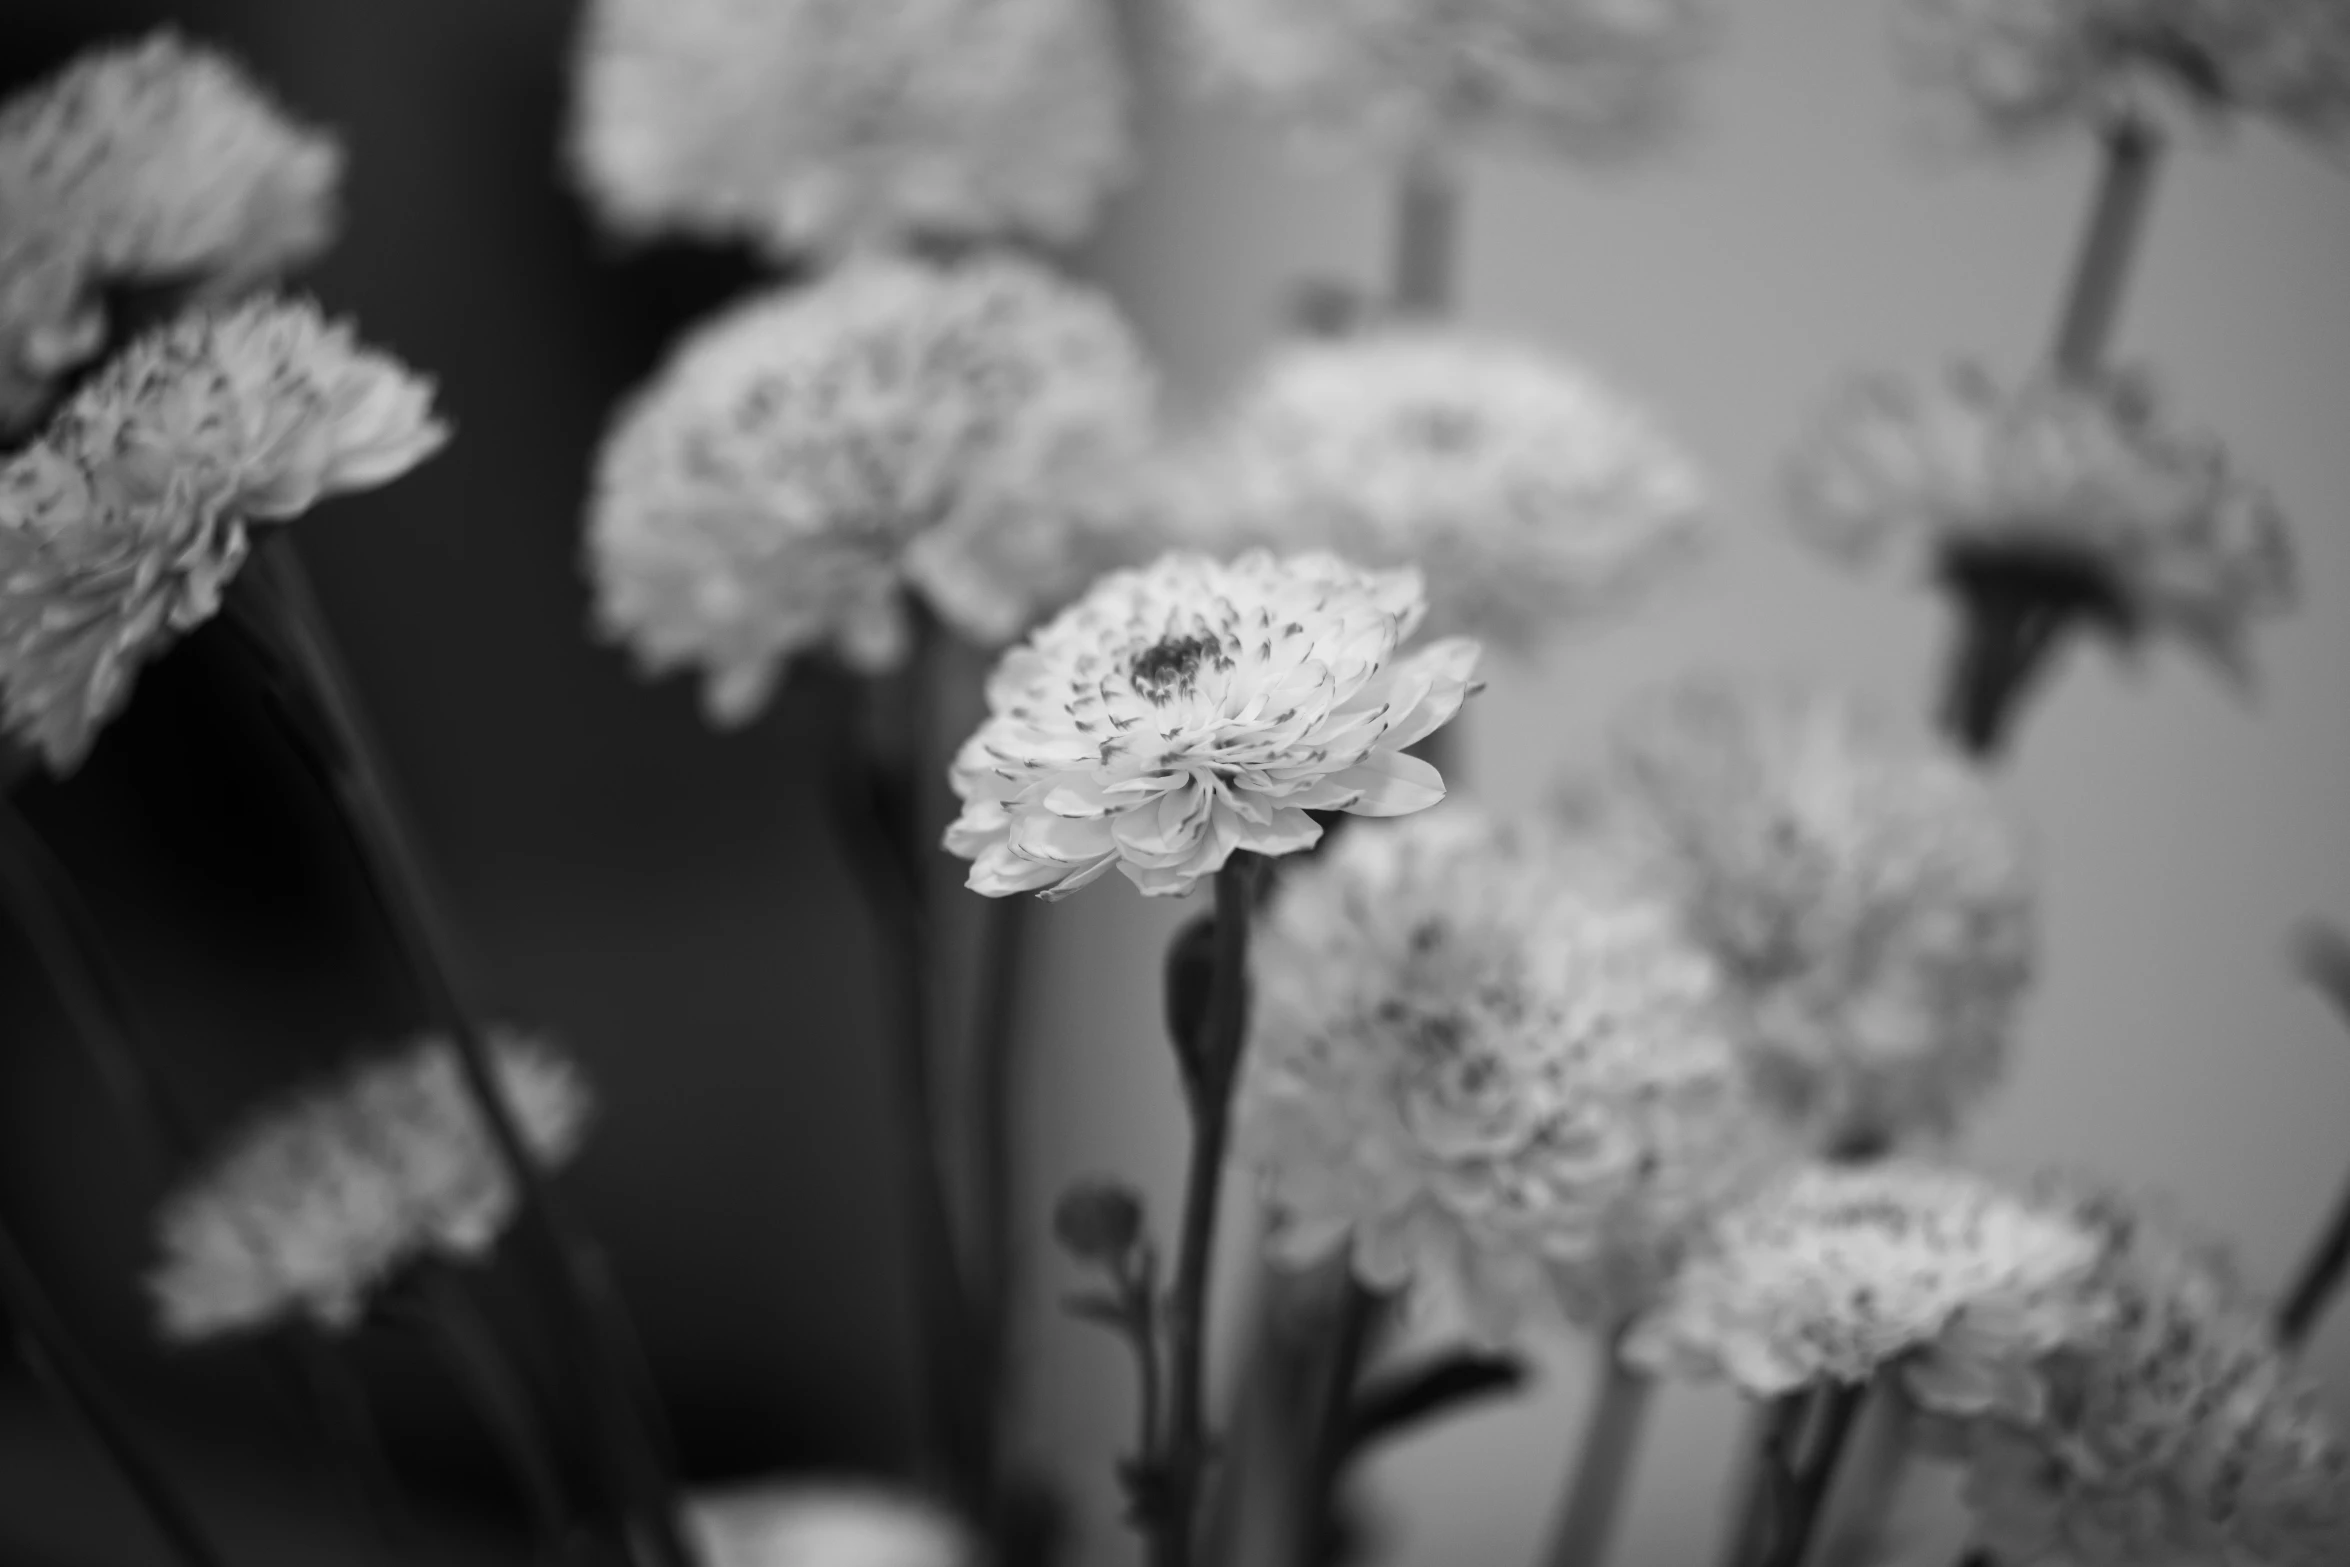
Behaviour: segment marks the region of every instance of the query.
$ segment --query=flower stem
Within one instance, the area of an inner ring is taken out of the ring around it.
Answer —
[[[2002,756],[2030,691],[2047,670],[2073,620],[2065,608],[1987,593],[1954,591],[1957,622],[1940,714],[1941,728],[1965,753],[1988,762]]]
[[[1546,1567],[1604,1567],[1638,1449],[1643,1423],[1654,1393],[1654,1379],[1623,1362],[1617,1351],[1617,1336],[1612,1330],[1598,1338],[1599,1377],[1596,1398],[1588,1416],[1564,1506],[1543,1559]]]
[[[2289,1350],[2296,1350],[2308,1340],[2350,1272],[2350,1185],[2346,1185],[2325,1225],[2282,1300],[2276,1317],[2279,1342]],[[2299,946],[2299,965],[2306,979],[2333,1003],[2345,1024],[2350,1024],[2350,942],[2332,927],[2313,922],[2303,933]]]
[[[455,1271],[446,1264],[429,1263],[424,1270],[425,1308],[434,1337],[498,1447],[526,1504],[544,1553],[552,1562],[568,1558],[576,1541],[575,1522],[557,1466],[525,1387],[508,1362],[489,1323]]]
[[[1318,1398],[1314,1426],[1309,1430],[1299,1526],[1309,1552],[1303,1560],[1317,1567],[1338,1561],[1342,1520],[1340,1498],[1357,1391],[1388,1300],[1356,1279],[1346,1250],[1341,1250],[1328,1323],[1321,1325]]]
[[[1457,175],[1439,152],[1425,149],[1409,153],[1396,175],[1390,310],[1397,319],[1419,323],[1444,317],[1454,309],[1457,288],[1458,242],[1461,203]]]
[[[2162,149],[2160,133],[2144,118],[2126,113],[2108,125],[2102,135],[2103,158],[2099,184],[2055,335],[2052,357],[2058,374],[2084,379],[2097,373],[2109,346],[2149,211]]]
[[[1015,1223],[1017,1192],[1016,1125],[1023,1060],[1019,999],[1033,910],[1032,899],[1016,897],[986,900],[981,908],[980,1000],[972,1060],[976,1079],[977,1251],[985,1284],[980,1346],[985,1383],[1000,1400],[1009,1374],[1014,1306],[1021,1277]]]
[[[1245,1038],[1248,1007],[1246,972],[1249,927],[1259,863],[1256,855],[1240,850],[1217,874],[1215,884],[1214,971],[1190,1073],[1192,1138],[1173,1293],[1169,1308],[1170,1413],[1157,1476],[1162,1488],[1151,1518],[1150,1567],[1195,1567],[1193,1541],[1209,1446],[1205,1415],[1208,1297],[1222,1176],[1231,1123],[1231,1101]]]
[[[137,1438],[129,1418],[93,1366],[82,1356],[21,1252],[5,1220],[0,1220],[0,1321],[6,1322],[25,1366],[108,1459],[183,1567],[222,1567],[223,1559],[211,1543],[188,1506]]]
[[[261,552],[248,573],[263,585],[289,696],[305,705],[286,714],[290,731],[325,777],[388,926],[435,1024],[453,1043],[462,1077],[520,1200],[522,1225],[542,1243],[545,1282],[581,1361],[579,1367],[616,1491],[625,1501],[636,1536],[665,1567],[693,1567],[676,1508],[659,1411],[605,1263],[527,1143],[501,1088],[485,1033],[459,990],[456,940],[432,893],[411,829],[394,801],[389,774],[296,555],[284,544]]]
[[[1868,1385],[1830,1382],[1816,1389],[1811,1398],[1809,1451],[1787,1466],[1769,1548],[1759,1559],[1760,1567],[1802,1567],[1822,1518],[1825,1503]]]
[[[1722,1567],[1745,1567],[1758,1556],[1772,1526],[1774,1497],[1783,1477],[1783,1466],[1795,1449],[1807,1407],[1807,1394],[1799,1391],[1774,1396],[1753,1412],[1747,1462],[1740,1479],[1731,1516],[1733,1521],[1720,1558]]]

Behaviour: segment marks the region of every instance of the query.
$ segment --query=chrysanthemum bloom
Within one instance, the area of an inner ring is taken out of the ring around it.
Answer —
[[[261,1116],[212,1163],[167,1200],[159,1219],[160,1262],[149,1280],[167,1336],[190,1341],[263,1326],[299,1314],[338,1331],[356,1323],[370,1292],[404,1264],[433,1254],[461,1261],[486,1254],[511,1221],[517,1203],[513,1184],[463,1083],[453,1045],[428,1037],[397,1054],[372,1061]],[[588,1090],[571,1063],[530,1038],[503,1032],[491,1040],[500,1088],[535,1156],[548,1167],[567,1161],[584,1138],[590,1107]]]
[[[1734,1043],[1718,965],[1687,937],[1676,910],[1630,868],[1535,824],[1501,824],[1457,804],[1407,823],[1357,829],[1283,881],[1252,948],[1252,1036],[1237,1111],[1242,1156],[1261,1173],[1277,1254],[1301,1262],[1344,1248],[1357,1275],[1382,1288],[1408,1285],[1495,1339],[1545,1314],[1605,1327],[1647,1302],[1702,1219],[1781,1158],[1786,1145],[1754,1098]]]
[[[1030,890],[1066,896],[1115,866],[1147,895],[1182,895],[1240,851],[1279,856],[1309,847],[1321,837],[1312,810],[1392,817],[1424,809],[1445,796],[1440,775],[1404,750],[1451,719],[1471,692],[1477,645],[1455,638],[1396,656],[1425,611],[1417,572],[1364,570],[1320,553],[1284,558],[1254,551],[1230,563],[1174,553],[1143,569],[1114,572],[1000,661],[987,684],[988,717],[959,751],[949,776],[963,807],[945,846],[974,862],[967,885],[992,897]]]
[[[214,612],[249,548],[251,524],[288,521],[327,496],[386,484],[434,452],[447,434],[430,409],[431,387],[388,356],[361,347],[346,324],[326,322],[312,304],[262,299],[186,316],[134,342],[79,389],[38,440],[0,466],[0,695],[8,728],[62,773],[80,762],[104,722],[124,704],[137,667]]]
[[[1692,462],[1639,412],[1593,378],[1545,355],[1455,332],[1392,330],[1333,342],[1297,344],[1280,352],[1202,446],[1197,500],[1238,540],[1280,549],[1321,548],[1370,566],[1418,565],[1428,584],[1431,634],[1469,633],[1505,649],[1528,652],[1556,628],[1626,601],[1664,566],[1685,556],[1699,536],[1703,491]]]
[[[232,61],[163,30],[140,42],[87,53],[46,81],[0,104],[0,430],[26,422],[39,411],[56,379],[98,354],[107,336],[105,289],[113,286],[186,288],[195,300],[218,301],[263,283],[319,253],[332,237],[342,154],[330,136],[287,119]]]
[[[1816,1129],[1826,1150],[1874,1149],[1946,1131],[1995,1080],[2036,958],[2035,885],[2023,836],[1975,769],[1940,740],[1873,703],[1794,685],[1698,676],[1667,686],[1626,710],[1613,733],[1613,774],[1598,799],[1612,829],[1653,854],[1678,889],[1692,928],[1726,966],[1760,1067],[1792,1113]]]
[[[1496,145],[1579,159],[1613,160],[1648,148],[1682,119],[1687,70],[1709,42],[1714,7],[1706,0],[1347,0],[1183,0],[1207,81],[1260,99],[1312,145],[1391,157],[1468,145]]]
[[[878,257],[851,263],[815,285],[760,297],[696,331],[618,419],[600,457],[587,539],[603,631],[630,644],[648,672],[700,665],[711,721],[740,724],[758,711],[794,654],[828,646],[853,668],[875,673],[899,665],[912,645],[904,592],[910,587],[955,631],[985,646],[1007,642],[1078,588],[1094,564],[1087,532],[1100,495],[1149,445],[1155,382],[1136,342],[1106,300],[1024,261],[997,257],[945,268]]]
[[[1966,590],[1989,589],[2006,577],[2129,646],[2154,634],[2174,635],[2240,679],[2249,668],[2243,646],[2250,623],[2291,607],[2295,571],[2284,520],[2270,492],[2237,472],[2216,439],[2171,428],[2143,378],[2119,374],[2091,384],[2045,375],[2009,391],[1977,367],[1961,366],[1923,384],[1880,378],[1858,382],[1839,399],[1790,470],[1797,531],[1832,557],[1859,567],[1889,554],[1907,568]]]
[[[778,256],[942,236],[983,237],[1015,232],[1061,241],[1081,235],[1105,194],[1130,171],[1127,88],[1112,11],[1098,0],[593,0],[584,19],[570,135],[571,158],[583,187],[609,226],[631,236],[671,230],[713,238],[743,237]]]
[[[1985,134],[2009,143],[2036,140],[2056,131],[2147,121],[2222,126],[2243,118],[2263,119],[2295,134],[2330,140],[2350,124],[2350,14],[2335,0],[1911,0],[1904,13],[1903,50],[1921,80],[1945,93]]]
[[[2099,1305],[2084,1289],[2101,1256],[2097,1235],[2059,1206],[2037,1204],[1967,1172],[1896,1160],[1863,1166],[1811,1165],[1719,1218],[1707,1246],[1678,1274],[1660,1305],[1634,1325],[1623,1346],[1627,1358],[1656,1372],[1729,1380],[1752,1397],[1771,1398],[1817,1383],[1859,1384],[1886,1367],[1898,1369],[1909,1392],[1925,1409],[1967,1415],[2000,1410],[2035,1418],[2048,1398],[2039,1366],[2057,1349],[2102,1330]]]
[[[694,1498],[687,1503],[687,1524],[702,1567],[973,1567],[976,1556],[969,1538],[952,1518],[919,1497],[864,1483],[766,1485]]]

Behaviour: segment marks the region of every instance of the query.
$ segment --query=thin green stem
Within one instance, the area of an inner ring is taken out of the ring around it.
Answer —
[[[2124,115],[2104,129],[2099,184],[2055,334],[2052,359],[2059,374],[2082,379],[2097,374],[2108,350],[2143,234],[2160,165],[2161,135],[2151,123],[2135,115]]]
[[[576,1522],[556,1461],[526,1387],[509,1362],[491,1326],[454,1268],[438,1263],[426,1265],[423,1281],[426,1315],[437,1345],[498,1447],[527,1508],[543,1551],[550,1560],[563,1560],[576,1541]]]
[[[1314,1423],[1308,1432],[1300,1526],[1307,1545],[1306,1563],[1322,1567],[1336,1560],[1343,1524],[1341,1493],[1358,1388],[1387,1300],[1354,1277],[1349,1252],[1342,1248],[1330,1317],[1316,1341],[1323,1349],[1314,1368],[1319,1374]]]
[[[2289,1350],[2299,1349],[2313,1333],[2350,1272],[2350,1185],[2346,1185],[2277,1309],[2277,1331],[2281,1343]],[[2332,927],[2313,922],[2300,936],[2298,957],[2301,974],[2335,1006],[2345,1024],[2350,1024],[2350,941]]]
[[[1021,1279],[1014,1218],[1017,1210],[1016,1124],[1023,1062],[1019,1002],[1033,908],[1031,898],[988,899],[981,907],[980,1001],[972,1058],[976,1081],[975,1147],[977,1257],[982,1281],[980,1348],[983,1361],[982,1385],[991,1391],[985,1417],[999,1421],[1012,1357],[1014,1307]]]
[[[1423,323],[1449,315],[1456,305],[1461,199],[1457,173],[1438,151],[1422,149],[1407,156],[1396,176],[1390,310],[1397,319]]]
[[[1637,1455],[1643,1424],[1654,1393],[1653,1378],[1622,1362],[1614,1333],[1599,1337],[1599,1373],[1595,1399],[1587,1419],[1565,1501],[1543,1559],[1546,1567],[1604,1567]]]
[[[1800,1461],[1787,1462],[1771,1532],[1771,1545],[1760,1558],[1760,1567],[1802,1567],[1820,1526],[1825,1504],[1866,1391],[1866,1384],[1826,1383],[1811,1395],[1810,1435]],[[1782,1449],[1782,1461],[1793,1459],[1792,1452]]]

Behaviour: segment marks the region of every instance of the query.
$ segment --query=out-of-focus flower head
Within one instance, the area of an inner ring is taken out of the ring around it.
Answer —
[[[461,1075],[454,1047],[442,1039],[426,1038],[290,1099],[260,1117],[167,1200],[158,1219],[160,1259],[149,1281],[167,1337],[192,1341],[262,1327],[298,1314],[338,1331],[356,1323],[371,1292],[405,1264],[433,1254],[458,1261],[485,1255],[514,1216],[516,1193]],[[500,1089],[534,1155],[547,1167],[567,1161],[584,1137],[590,1110],[588,1088],[568,1060],[526,1035],[499,1032],[490,1042]]]
[[[686,1521],[701,1567],[973,1567],[978,1557],[969,1538],[951,1517],[923,1499],[870,1483],[852,1482],[771,1484],[697,1496],[687,1502]]]
[[[1430,634],[1467,633],[1507,650],[1528,652],[1553,631],[1628,600],[1665,566],[1686,556],[1699,536],[1704,493],[1692,462],[1636,409],[1582,371],[1538,353],[1456,332],[1400,328],[1329,342],[1301,342],[1280,352],[1198,448],[1191,499],[1203,512],[1199,531],[1278,549],[1323,548],[1370,566],[1418,565],[1428,583]]]
[[[333,237],[342,154],[331,137],[288,119],[230,59],[164,30],[133,43],[93,51],[0,105],[0,433],[35,418],[58,379],[99,354],[108,334],[104,291],[110,286],[184,286],[195,300],[219,301],[266,282],[319,253]]]
[[[1352,829],[1319,859],[1284,877],[1252,950],[1253,1031],[1237,1111],[1242,1155],[1260,1171],[1279,1253],[1301,1261],[1344,1248],[1357,1275],[1380,1287],[1411,1285],[1436,1309],[1461,1311],[1475,1330],[1495,1339],[1544,1314],[1607,1327],[1648,1301],[1706,1215],[1786,1156],[1787,1144],[1752,1097],[1714,963],[1636,870],[1542,825],[1497,822],[1457,803],[1407,822]]]
[[[1877,704],[1792,683],[1700,675],[1681,679],[1632,704],[1614,726],[1611,775],[1591,796],[1610,828],[1653,857],[1679,892],[1692,928],[1725,965],[1761,1070],[1797,1118],[1814,1127],[1828,1150],[1883,1147],[1946,1131],[2000,1074],[2017,1006],[2036,967],[2035,885],[2023,836],[1972,766],[1944,743]]]
[[[1238,851],[1285,855],[1319,841],[1315,810],[1393,817],[1425,809],[1445,796],[1438,771],[1404,750],[1449,721],[1472,691],[1477,645],[1459,638],[1397,655],[1425,611],[1417,572],[1363,570],[1324,553],[1281,558],[1259,550],[1226,564],[1204,556],[1172,553],[1146,568],[1112,573],[1000,661],[987,684],[988,717],[958,752],[949,777],[964,808],[945,836],[949,850],[974,862],[967,885],[991,897],[1026,891],[1064,896],[1115,867],[1147,895],[1182,895]]]
[[[1132,335],[1104,298],[1008,256],[943,267],[878,256],[850,263],[812,286],[759,297],[695,331],[617,419],[599,459],[587,540],[603,632],[629,643],[648,672],[699,665],[712,722],[741,724],[758,711],[793,655],[828,646],[854,669],[878,673],[901,664],[912,644],[904,590],[912,587],[952,629],[982,646],[1006,643],[1076,590],[1098,564],[1109,497],[1150,442],[1155,380]]]
[[[593,0],[584,17],[570,133],[571,163],[606,223],[629,236],[675,231],[711,238],[744,237],[772,254],[834,251],[928,237],[987,237],[1016,232],[1064,242],[1082,234],[1106,193],[1129,172],[1128,90],[1112,10],[1098,0]]]
[[[1790,485],[1797,531],[1832,557],[1859,567],[1889,554],[1908,569],[1962,588],[1988,588],[2010,579],[2108,631],[2126,648],[2155,633],[2177,636],[2239,680],[2249,674],[2244,644],[2250,623],[2290,608],[2295,596],[2294,562],[2284,520],[2270,491],[2237,472],[2217,440],[2171,427],[2145,379],[2123,373],[2087,383],[2047,374],[2008,390],[1977,367],[1961,366],[1922,384],[1877,377],[1856,383],[1839,399],[1791,466]]]
[[[1897,1160],[1860,1165],[1812,1165],[1721,1216],[1705,1248],[1676,1277],[1660,1305],[1634,1326],[1623,1349],[1633,1363],[1677,1375],[1727,1378],[1752,1397],[1769,1398],[1820,1382],[1861,1383],[1883,1368],[1897,1368],[1913,1398],[1930,1410],[1971,1416],[1994,1410],[2036,1419],[2048,1397],[2039,1365],[2056,1350],[2103,1329],[2097,1301],[2084,1289],[2100,1258],[2098,1236],[2061,1207],[2041,1205],[1964,1171]]]
[[[1253,96],[1290,125],[1307,146],[1389,157],[1486,143],[1580,160],[1611,161],[1649,149],[1684,119],[1687,77],[1710,41],[1715,7],[1707,0],[1268,0],[1184,0],[1202,72],[1210,84]]]
[[[2220,126],[2244,118],[2264,119],[2293,134],[2333,140],[2350,124],[2350,15],[2337,0],[1908,0],[1900,42],[1914,73],[1994,141],[2020,144],[2066,130],[2148,121]]]
[[[326,497],[388,483],[438,449],[448,432],[431,412],[431,387],[390,357],[363,347],[346,324],[327,322],[312,304],[263,298],[187,315],[134,342],[76,390],[39,439],[0,465],[0,695],[7,727],[62,773],[79,763],[105,721],[126,702],[137,667],[214,612],[247,551],[251,524],[288,521]]]

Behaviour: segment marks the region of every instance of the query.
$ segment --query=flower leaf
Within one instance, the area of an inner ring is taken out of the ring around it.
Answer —
[[[1340,1463],[1352,1462],[1367,1448],[1470,1403],[1514,1392],[1525,1384],[1530,1373],[1525,1361],[1514,1355],[1457,1349],[1373,1379],[1359,1392],[1340,1446]]]

